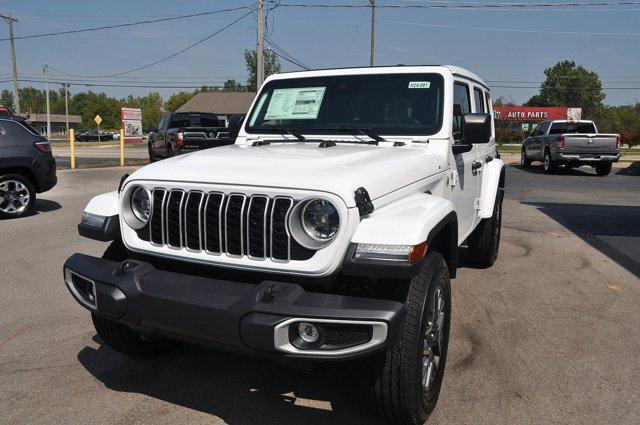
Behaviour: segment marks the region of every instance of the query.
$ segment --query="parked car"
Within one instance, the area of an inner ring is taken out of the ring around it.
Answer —
[[[122,179],[118,189],[91,199],[78,230],[83,236],[111,243],[102,258],[76,253],[64,264],[64,280],[75,301],[90,311],[98,335],[110,348],[134,357],[153,357],[169,351],[176,340],[233,349],[287,362],[361,359],[370,363],[371,387],[379,413],[394,423],[417,424],[424,422],[437,403],[445,370],[452,306],[450,279],[456,277],[459,245],[466,243],[469,261],[482,268],[493,265],[498,255],[505,171],[496,149],[489,88],[476,74],[454,66],[400,66],[311,71],[272,75],[265,82],[239,132],[235,144],[147,165]]]
[[[78,133],[75,137],[75,141],[82,142],[88,142],[109,141],[113,141],[113,134],[105,131],[91,130],[85,130],[87,131],[82,131]]]
[[[0,117],[0,218],[16,218],[29,214],[33,209],[37,194],[47,191],[54,187],[57,181],[55,160],[52,154],[50,142],[25,121],[24,117],[14,116]]]
[[[521,151],[521,165],[527,167],[535,160],[542,161],[545,172],[552,173],[560,166],[570,168],[591,165],[601,177],[609,174],[613,163],[618,161],[621,156],[619,152],[621,141],[620,134],[602,134],[598,133],[595,122],[587,120],[574,121],[570,120],[544,121],[536,127],[528,138],[524,139]]]
[[[198,150],[227,145],[234,143],[234,139],[230,137],[229,130],[216,114],[195,112],[174,112],[166,115],[161,119],[156,129],[149,134],[148,145],[150,162],[160,159]]]

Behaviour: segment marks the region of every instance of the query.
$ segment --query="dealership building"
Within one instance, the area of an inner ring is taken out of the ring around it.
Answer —
[[[525,135],[541,122],[549,120],[580,120],[582,111],[581,108],[562,107],[535,107],[513,106],[493,106],[496,128],[500,130],[516,133],[520,132]]]

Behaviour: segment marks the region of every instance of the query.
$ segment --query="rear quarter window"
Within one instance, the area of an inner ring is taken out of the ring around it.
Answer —
[[[33,143],[34,139],[43,137],[38,133],[34,134],[20,123],[15,121],[7,120],[2,120],[0,123],[0,144],[4,146],[12,146],[24,144]]]

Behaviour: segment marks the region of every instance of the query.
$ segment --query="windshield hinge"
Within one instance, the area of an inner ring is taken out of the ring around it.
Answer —
[[[337,146],[335,141],[328,140],[324,140],[322,141],[321,141],[318,147],[321,148],[325,148]]]
[[[360,216],[364,217],[370,214],[374,211],[374,206],[369,195],[367,191],[364,187],[359,187],[354,193],[355,203],[358,209]]]
[[[452,188],[453,188],[457,185],[458,179],[458,175],[457,171],[453,170],[451,170],[447,178],[448,180],[448,186]]]
[[[257,147],[262,146],[269,145],[272,143],[268,140],[260,140],[252,143],[252,147]]]
[[[482,199],[480,198],[475,198],[474,201],[474,210],[480,210],[482,207]]]

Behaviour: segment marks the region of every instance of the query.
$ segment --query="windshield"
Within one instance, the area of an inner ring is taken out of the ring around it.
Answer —
[[[302,133],[320,134],[329,132],[344,131],[356,132],[359,128],[385,135],[433,135],[442,127],[444,79],[440,74],[422,73],[418,74],[389,74],[334,76],[275,80],[265,85],[247,123],[246,129],[248,133],[281,132],[285,130],[293,130]]]
[[[586,133],[591,134],[596,133],[595,125],[591,122],[556,122],[552,124],[549,134],[559,134],[582,133]]]

